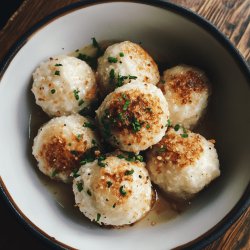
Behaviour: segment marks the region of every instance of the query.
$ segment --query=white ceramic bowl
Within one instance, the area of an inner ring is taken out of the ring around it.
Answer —
[[[61,247],[83,249],[127,249],[160,250],[174,248],[184,245],[201,248],[216,238],[239,216],[249,203],[249,164],[250,160],[249,135],[250,115],[249,70],[241,57],[225,37],[203,19],[184,9],[162,1],[119,2],[106,1],[102,3],[93,1],[85,1],[60,10],[40,22],[34,27],[14,46],[1,66],[0,101],[0,109],[1,121],[0,125],[1,189],[5,197],[21,219],[44,238]],[[119,230],[107,230],[90,223],[73,208],[73,195],[59,196],[60,192],[70,192],[62,185],[56,185],[38,172],[31,154],[31,142],[29,138],[30,113],[34,106],[34,100],[30,91],[31,85],[31,74],[40,62],[53,55],[69,52],[90,43],[90,37],[95,37],[99,40],[129,40],[140,43],[158,60],[168,62],[170,66],[181,63],[195,65],[206,71],[213,84],[213,96],[211,104],[212,122],[211,126],[220,158],[222,175],[192,203],[189,209],[171,221],[146,227],[132,227]]]

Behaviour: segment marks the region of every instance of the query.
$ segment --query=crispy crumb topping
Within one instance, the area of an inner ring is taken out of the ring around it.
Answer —
[[[192,95],[195,93],[200,93],[204,91],[208,91],[208,86],[207,79],[200,73],[192,70],[188,70],[188,71],[180,73],[181,74],[170,74],[166,80],[167,89],[168,88],[169,88],[177,98],[174,99],[178,100],[183,106],[183,104],[192,103]],[[159,86],[165,95],[167,90],[164,84],[158,84],[158,88]]]
[[[159,162],[163,163],[163,165],[170,162],[174,165],[178,165],[181,168],[191,165],[199,158],[203,150],[201,143],[201,137],[197,134],[195,134],[188,132],[188,138],[183,138],[180,133],[176,132],[173,128],[169,128],[166,134],[159,143],[153,146],[153,154]]]

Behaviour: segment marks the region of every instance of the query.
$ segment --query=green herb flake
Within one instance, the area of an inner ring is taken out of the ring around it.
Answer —
[[[95,37],[92,37],[94,38],[90,38],[92,39],[92,43],[93,47],[98,48],[96,49],[100,49],[100,46]]]
[[[89,122],[85,122],[83,125],[83,127],[85,127],[89,128],[93,130],[95,130],[96,126],[95,128],[95,125]]]
[[[115,208],[116,207],[116,203],[114,203],[112,207]]]
[[[64,66],[61,64],[55,64],[55,66]]]
[[[121,195],[124,196],[126,196],[127,192],[124,190],[124,186],[125,185],[121,186],[119,190]]]
[[[137,79],[137,76],[133,76],[129,75],[128,78],[131,79]]]
[[[78,102],[78,106],[82,106],[80,105],[84,104],[84,101],[82,99]]]
[[[160,83],[165,84],[165,80],[160,80]]]
[[[95,145],[96,145],[96,142],[93,138],[92,140],[92,144]]]
[[[79,92],[81,92],[77,89],[78,90],[74,90],[73,93],[76,100],[79,100]]]
[[[144,158],[143,160],[143,156],[138,154],[138,155],[135,156],[136,160],[137,160],[141,162],[143,162]]]
[[[127,175],[132,175],[134,173],[134,169],[130,169],[132,170],[126,170],[124,174]]]
[[[75,178],[79,177],[80,175],[78,173],[78,169],[74,169],[71,174],[72,177]]]
[[[107,183],[107,187],[110,188],[112,186],[112,182],[110,181],[105,182]]]
[[[177,123],[174,127],[174,130],[177,131],[180,129],[180,125],[178,124]]]
[[[120,57],[124,57],[124,53],[122,52],[120,52],[119,55]]]
[[[92,196],[92,194],[90,190],[88,188],[87,193],[89,196]]]
[[[105,167],[106,165],[105,161],[104,163],[103,161],[107,158],[104,156],[100,156],[96,159],[98,160],[98,165],[101,167]]]
[[[167,126],[171,126],[171,120],[169,118],[167,121]]]
[[[146,128],[149,129],[150,127],[149,123],[148,125],[147,123]]]
[[[131,123],[132,129],[134,133],[135,131],[135,133],[139,131],[140,131],[141,127],[141,125],[139,121],[135,118],[134,118]]]
[[[114,69],[111,69],[109,73],[109,82],[110,84],[114,84],[115,74],[115,73]]]
[[[124,106],[123,105],[123,110],[126,111],[127,110],[130,103],[130,100],[126,100]]]
[[[57,169],[56,169],[52,172],[51,177],[55,177],[58,173]]]
[[[116,156],[120,159],[124,159],[126,157],[124,155],[120,154]]]
[[[111,63],[117,63],[118,59],[114,57],[110,57],[112,56],[108,57],[108,62]]]
[[[188,134],[187,133],[183,133],[182,135],[181,133],[181,137],[186,138],[188,137]]]
[[[75,185],[77,185],[77,188],[80,193],[83,189],[83,183],[81,182],[79,182]]]
[[[99,213],[97,213],[97,217],[96,221],[98,222],[100,220],[101,216],[101,214]]]
[[[77,137],[78,141],[79,140],[83,138],[83,134],[78,134]]]
[[[57,72],[56,70],[54,74],[58,76],[60,76],[60,71],[57,70]]]
[[[53,94],[57,91],[55,89],[51,89],[50,93],[51,91],[51,94]]]

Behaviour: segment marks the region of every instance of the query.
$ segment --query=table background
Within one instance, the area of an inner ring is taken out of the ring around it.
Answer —
[[[192,10],[204,17],[212,23],[229,38],[250,65],[250,0],[172,0],[170,1]],[[79,0],[12,0],[0,0],[0,60],[2,60],[7,51],[24,32],[44,17],[56,10],[71,3],[79,2]],[[21,224],[6,204],[2,197],[0,197],[0,249],[8,250],[25,249],[32,249],[41,250],[50,249],[49,245],[39,239]],[[218,239],[205,248],[206,250],[217,249],[250,249],[250,209],[249,207],[233,225]],[[12,11],[16,11],[11,16]]]

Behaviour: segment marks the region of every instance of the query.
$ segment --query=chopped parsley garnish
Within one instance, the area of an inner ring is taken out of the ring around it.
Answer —
[[[119,55],[120,57],[124,57],[124,53],[122,52],[120,52]]]
[[[170,126],[171,126],[171,120],[169,119],[166,121],[168,122],[167,125]]]
[[[120,154],[116,156],[120,159],[124,159],[125,157],[126,156]]]
[[[131,152],[128,152],[127,155],[120,154],[116,156],[120,159],[124,159],[130,162],[134,162],[138,160],[138,161],[143,162],[143,156],[138,154],[138,155],[135,154]]]
[[[126,111],[130,103],[130,100],[126,100],[124,106],[123,105],[123,110]]]
[[[132,175],[134,173],[134,169],[130,169],[132,170],[126,170],[124,174],[127,175]]]
[[[110,188],[112,186],[112,182],[110,181],[105,182],[107,183],[107,187]]]
[[[56,168],[52,173],[51,176],[54,177],[58,174],[58,172]]]
[[[82,99],[78,102],[78,106],[81,106],[84,102]]]
[[[83,134],[78,134],[77,137],[78,141],[79,140],[83,138]]]
[[[76,178],[80,176],[78,173],[78,169],[74,169],[71,174],[73,178]]]
[[[135,132],[136,134],[136,132],[140,131],[141,127],[141,125],[139,121],[134,117],[131,123],[133,132]]]
[[[97,217],[96,221],[98,222],[100,220],[101,216],[101,214],[99,213],[97,213]]]
[[[92,194],[90,190],[88,188],[87,193],[89,196],[92,196]]]
[[[111,69],[109,73],[109,79],[110,77],[109,82],[111,84],[115,83],[114,82],[115,76],[115,72],[114,69]]]
[[[51,94],[53,94],[57,91],[55,89],[51,89],[50,93],[51,91]]]
[[[174,126],[174,130],[177,131],[179,130],[180,126],[181,125],[177,124]]]
[[[94,130],[96,129],[95,125],[89,122],[85,122],[83,125],[83,127],[86,127],[91,129]]]
[[[77,188],[80,193],[83,189],[83,183],[81,182],[79,182],[75,185],[77,185]]]
[[[137,79],[137,76],[133,76],[129,75],[128,78],[131,79]]]
[[[87,151],[81,159],[80,164],[80,165],[84,165],[88,163],[92,162],[96,159],[95,152],[98,148],[97,147],[93,147],[88,150]]]
[[[148,125],[147,123],[146,128],[149,129],[150,127],[149,123]]]
[[[55,64],[55,66],[64,66],[61,64]]]
[[[75,99],[78,100],[79,100],[79,93],[80,91],[78,89],[73,91]]]
[[[114,57],[110,57],[112,56],[108,57],[108,62],[111,63],[117,63],[118,59]]]
[[[92,140],[92,144],[95,145],[96,145],[96,142],[93,138]]]
[[[180,135],[184,138],[187,138],[188,137],[187,130],[182,126],[183,133]]]
[[[93,47],[98,48],[96,49],[100,49],[100,46],[95,37],[92,37],[94,38],[90,38],[92,39],[92,43]]]
[[[90,38],[92,39],[92,43],[93,47],[97,48],[97,57],[101,56],[103,53],[104,52],[99,44],[96,39],[97,38],[92,37],[94,38]]]
[[[97,158],[98,164],[100,167],[105,167],[107,164],[104,162],[103,161],[107,158],[104,156],[100,156]]]
[[[56,70],[54,74],[60,76],[60,71],[57,70],[57,72]]]
[[[126,196],[127,192],[124,190],[124,186],[125,185],[121,186],[119,190],[121,195],[124,196]]]
[[[95,58],[92,57],[85,54],[79,53],[77,57],[79,59],[86,62],[90,65],[92,65],[95,59]]]

